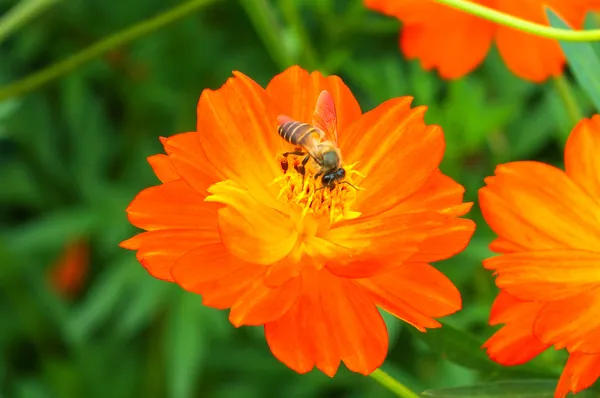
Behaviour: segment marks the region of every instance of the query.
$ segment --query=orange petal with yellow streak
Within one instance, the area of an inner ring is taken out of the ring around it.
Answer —
[[[128,214],[129,221],[134,225],[145,230],[176,229],[205,229],[216,225],[216,213],[215,206],[204,202],[204,198],[187,184],[184,180],[180,179],[145,189],[136,196],[126,210]]]
[[[461,298],[460,293],[450,280],[438,270],[426,263],[407,263],[387,272],[381,273],[369,278],[356,280],[357,285],[365,288],[376,304],[391,313],[422,331],[426,328],[435,328],[441,325],[432,318],[442,317],[451,314],[461,309]]]
[[[181,178],[177,172],[171,161],[167,155],[162,154],[158,154],[147,157],[147,159],[153,170],[155,174],[162,183],[164,183],[179,179]]]
[[[298,239],[298,233],[287,215],[276,210],[257,199],[248,191],[229,181],[225,181],[213,185],[209,189],[211,196],[207,197],[207,201],[219,203],[225,205],[218,210],[218,222],[220,235],[225,246],[230,253],[246,261],[257,264],[270,265],[286,257],[294,247]]]
[[[569,392],[576,393],[593,385],[600,377],[600,354],[590,355],[578,352],[570,353],[569,358],[561,376],[555,394],[555,398],[565,398]]]
[[[183,255],[174,265],[171,270],[174,281],[187,290],[202,295],[204,305],[220,309],[228,309],[249,290],[252,284],[264,275],[265,267],[245,262],[230,254],[222,243],[215,243],[196,248]]]
[[[520,161],[497,166],[495,176],[486,178],[487,186],[479,190],[480,207],[487,223],[500,237],[530,250],[575,249],[587,250],[592,247],[600,247],[600,236],[597,232],[600,221],[600,206],[561,170],[546,164],[530,161]]]
[[[336,76],[330,76],[324,77],[318,70],[310,73],[297,66],[292,66],[272,79],[266,89],[274,103],[278,105],[282,113],[296,120],[312,124],[312,115],[315,110],[317,100],[322,90],[327,90],[333,98],[337,115],[337,126],[338,134],[342,135],[351,123],[360,117],[362,113],[359,105],[349,88]]]
[[[531,252],[508,254],[499,256],[484,260],[484,268],[496,270],[496,285],[518,299],[528,301],[551,301],[560,300],[571,297],[600,285],[600,253],[587,252],[571,250],[557,251]]]
[[[538,316],[534,325],[534,334],[545,343],[554,345],[558,349],[566,347],[571,353],[577,351],[589,354],[600,354],[600,319],[598,315],[600,308],[600,286],[595,289],[584,291],[578,295],[565,299],[546,303]]]
[[[239,72],[234,72],[234,77],[229,79],[219,90],[204,90],[200,98],[197,109],[198,122],[197,127],[203,152],[214,168],[219,180],[231,180],[260,194],[264,202],[276,205],[276,187],[268,187],[273,179],[281,173],[280,164],[275,159],[282,140],[277,133],[278,124],[277,119],[278,112],[274,107],[270,98],[266,91],[251,79]]]
[[[575,127],[567,141],[565,149],[565,166],[567,174],[584,190],[600,204],[600,115],[595,115],[589,119],[584,119]]]
[[[304,294],[287,314],[279,320],[265,325],[265,334],[269,345],[274,355],[288,366],[302,373],[309,371],[315,365],[330,377],[335,375],[340,359],[354,372],[368,374],[381,365],[387,353],[388,338],[385,323],[371,301],[361,288],[342,278],[338,278],[325,271],[318,271],[308,267],[302,274]]]
[[[171,162],[179,175],[193,188],[204,197],[208,194],[207,190],[209,186],[218,181],[217,179],[216,172],[206,157],[200,143],[200,134],[195,132],[188,132],[175,135],[162,141]]]
[[[152,276],[164,280],[172,282],[171,268],[179,258],[181,258],[184,254],[197,247],[218,242],[220,239],[215,225],[204,229],[160,230],[141,233],[121,243],[121,247],[132,250],[137,250],[136,257]]]
[[[425,107],[410,109],[411,97],[403,97],[387,101],[364,115],[349,127],[347,132],[340,136],[340,147],[347,165],[358,161],[357,169],[366,176],[359,184],[364,190],[357,192],[354,208],[365,216],[379,213],[391,209],[412,195],[424,186],[438,168],[444,152],[445,145],[442,130],[437,126],[425,126],[423,119]]]
[[[238,327],[244,325],[262,325],[280,318],[287,312],[296,301],[300,294],[302,286],[302,281],[300,277],[290,279],[278,287],[270,287],[266,285],[263,279],[255,280],[249,290],[232,305],[229,318],[234,326]]]
[[[338,256],[329,260],[328,269],[337,275],[352,278],[363,278],[371,276],[397,266],[412,256],[417,254],[421,244],[451,221],[450,217],[434,212],[424,212],[424,213],[388,215],[384,213],[370,217],[362,217],[337,224],[330,230],[325,238],[333,244],[338,246],[355,249],[347,258]]]
[[[523,251],[527,250],[515,243],[505,239],[501,238],[497,238],[490,243],[489,248],[492,252],[499,253],[511,253]]]
[[[405,213],[429,211],[439,211],[451,208],[462,203],[464,194],[464,187],[455,181],[450,177],[445,175],[437,168],[431,175],[425,184],[421,187],[415,193],[399,203],[389,211],[400,213]],[[457,216],[464,214],[454,214]]]

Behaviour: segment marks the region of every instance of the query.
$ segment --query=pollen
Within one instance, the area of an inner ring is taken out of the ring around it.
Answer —
[[[277,199],[298,205],[302,208],[302,216],[311,214],[318,219],[328,216],[330,224],[344,220],[356,218],[362,214],[351,209],[358,190],[363,190],[356,185],[356,179],[362,180],[365,176],[355,169],[356,163],[344,166],[346,173],[345,181],[357,187],[357,189],[346,183],[337,182],[333,188],[323,187],[320,176],[315,179],[315,173],[307,166],[303,175],[301,165],[302,157],[291,155],[286,159],[282,156],[278,158],[283,175],[275,178],[273,183],[281,187]]]

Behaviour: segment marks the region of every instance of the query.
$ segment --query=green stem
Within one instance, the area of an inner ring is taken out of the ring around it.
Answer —
[[[27,22],[48,8],[62,0],[21,0],[0,19],[0,44],[11,34]]]
[[[194,11],[215,2],[217,0],[190,0],[157,16],[149,19],[108,37],[97,43],[70,57],[63,61],[54,64],[21,80],[4,87],[0,88],[0,101],[27,93],[55,79],[63,76],[114,48],[121,46],[153,32],[188,15]]]
[[[273,11],[267,0],[240,0],[240,3],[248,15],[258,34],[265,45],[273,60],[280,69],[284,69],[294,64],[294,60],[282,45],[282,30],[279,24],[277,17]]]
[[[561,98],[568,115],[573,125],[577,124],[583,117],[583,115],[579,107],[575,97],[573,93],[569,83],[565,77],[562,74],[554,78],[556,90]]]
[[[393,393],[399,397],[406,398],[420,398],[418,394],[417,394],[389,375],[380,369],[377,369],[369,375],[376,380],[380,384]]]
[[[437,2],[500,24],[528,33],[547,38],[566,41],[595,41],[600,40],[600,29],[581,31],[576,31],[568,29],[561,29],[535,23],[500,12],[467,0],[436,0]]]

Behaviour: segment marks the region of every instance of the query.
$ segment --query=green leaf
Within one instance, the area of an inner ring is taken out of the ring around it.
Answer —
[[[529,363],[522,366],[504,367],[490,360],[486,353],[482,348],[483,342],[473,336],[454,327],[446,323],[442,323],[443,327],[436,329],[429,329],[426,333],[422,333],[413,328],[410,328],[411,332],[428,345],[431,349],[447,359],[466,368],[474,369],[491,376],[496,375],[512,375],[516,377],[524,376],[551,377],[558,376],[554,370]]]
[[[515,380],[513,381],[503,381],[459,387],[440,389],[427,390],[422,395],[427,397],[440,398],[553,398],[557,382],[552,380]],[[597,397],[597,393],[593,393],[590,391],[583,391],[577,394],[577,398],[586,398]]]
[[[208,346],[206,327],[203,323],[203,313],[205,309],[201,304],[200,296],[187,292],[181,292],[179,301],[174,303],[174,307],[167,322],[168,327],[166,340],[167,374],[167,396],[171,398],[190,398],[194,396],[195,389],[202,364],[207,352]]]
[[[600,111],[600,61],[597,54],[590,43],[580,42],[559,41],[568,63],[580,87],[585,91],[599,113]],[[547,6],[546,11],[551,26],[566,29],[573,29],[564,19],[554,12]]]

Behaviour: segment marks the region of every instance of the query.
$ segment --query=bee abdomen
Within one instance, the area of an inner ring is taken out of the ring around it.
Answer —
[[[317,133],[316,128],[306,123],[299,122],[295,121],[291,121],[283,124],[279,126],[278,130],[278,134],[285,140],[290,143],[294,145],[303,145],[304,141],[313,133]]]

